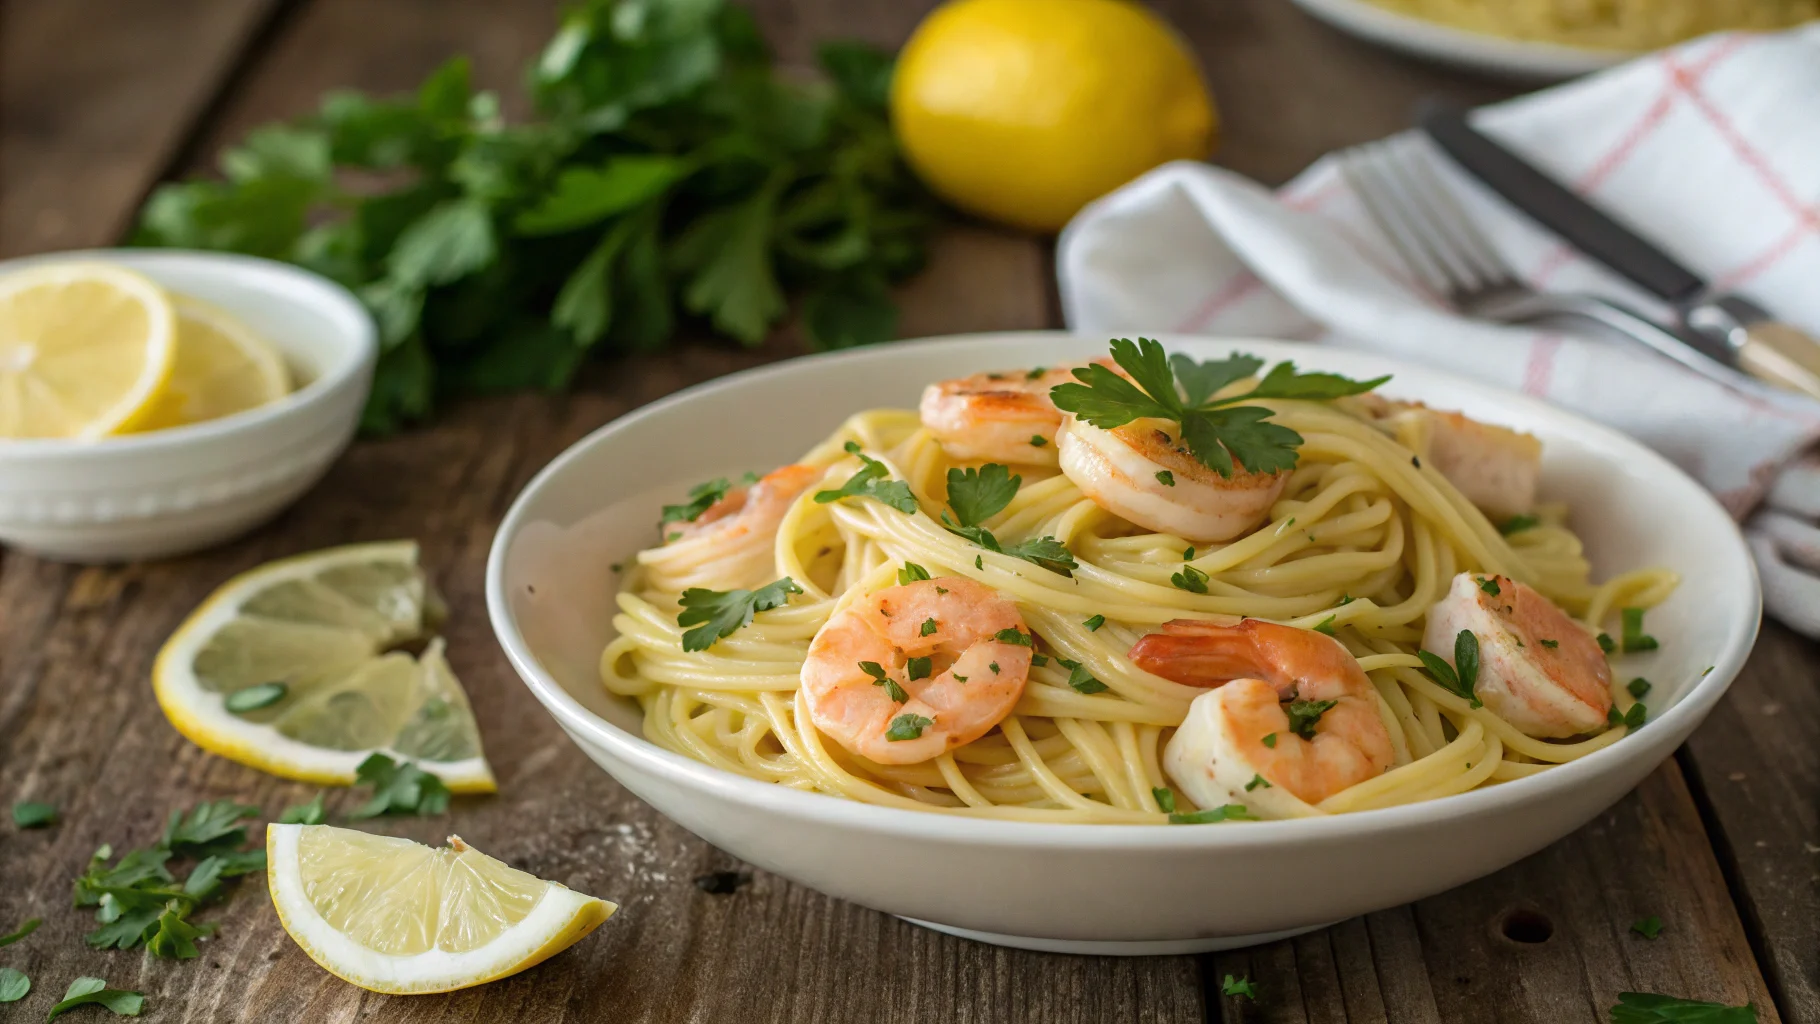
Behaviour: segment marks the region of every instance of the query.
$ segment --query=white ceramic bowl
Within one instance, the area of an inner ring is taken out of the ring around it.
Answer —
[[[1663,563],[1685,574],[1686,584],[1647,620],[1663,649],[1618,668],[1654,681],[1648,725],[1605,750],[1527,779],[1431,802],[1329,818],[1210,826],[1108,826],[986,821],[878,807],[752,781],[659,748],[642,739],[638,707],[604,692],[597,675],[597,657],[610,636],[616,577],[608,567],[654,540],[659,507],[702,479],[788,462],[833,430],[848,413],[873,406],[912,407],[925,381],[991,369],[1058,363],[1105,353],[1105,339],[1023,333],[910,342],[808,358],[733,375],[668,397],[597,430],[533,479],[508,513],[492,547],[486,580],[490,617],[506,653],[533,693],[589,756],[644,800],[691,831],[750,863],[837,896],[961,935],[1028,948],[1097,953],[1168,953],[1218,949],[1261,941],[1421,898],[1494,871],[1564,836],[1619,799],[1679,746],[1717,701],[1742,664],[1756,634],[1760,604],[1754,568],[1734,524],[1706,492],[1667,462],[1629,438],[1534,400],[1370,355],[1279,342],[1165,339],[1170,348],[1212,358],[1236,349],[1358,377],[1395,373],[1386,391],[1532,431],[1545,441],[1544,495],[1573,502],[1573,520],[1600,571]]]
[[[160,557],[194,550],[231,538],[270,518],[314,484],[351,440],[370,389],[377,352],[375,327],[368,312],[348,290],[314,273],[270,260],[208,252],[119,249],[60,253],[0,262],[0,273],[52,261],[100,260],[139,271],[168,289],[199,298],[228,311],[279,348],[300,387],[281,400],[232,416],[180,428],[95,440],[0,440],[0,542],[50,558],[94,562]]]

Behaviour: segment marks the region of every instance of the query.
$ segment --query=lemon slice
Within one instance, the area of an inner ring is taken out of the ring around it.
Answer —
[[[211,420],[258,407],[282,397],[291,390],[290,374],[278,350],[223,310],[189,296],[172,297],[177,323],[177,343],[170,379],[135,427],[139,431],[167,428]]]
[[[481,984],[520,972],[563,950],[593,931],[617,909],[616,905],[540,879],[480,853],[451,835],[448,848],[432,848],[411,841],[327,826],[271,824],[267,832],[268,881],[273,902],[285,930],[312,959],[334,975],[369,991],[396,994],[444,992]]]
[[[180,733],[208,751],[277,775],[322,784],[352,784],[358,764],[375,751],[412,762],[438,776],[454,792],[493,792],[496,788],[466,695],[444,658],[441,639],[431,639],[413,656],[446,613],[417,563],[417,544],[403,541],[332,548],[269,563],[228,581],[191,614],[163,646],[154,665],[154,691],[167,717]]]
[[[95,438],[128,430],[141,420],[169,377],[174,358],[176,329],[173,307],[158,286],[138,273],[104,264],[71,262],[42,265],[0,277],[0,438]]]

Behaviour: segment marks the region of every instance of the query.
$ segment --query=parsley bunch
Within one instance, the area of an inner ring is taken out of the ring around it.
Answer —
[[[1263,359],[1235,352],[1222,361],[1198,362],[1180,353],[1169,356],[1158,342],[1140,337],[1137,342],[1117,338],[1110,343],[1112,358],[1130,379],[1098,363],[1073,370],[1079,383],[1063,383],[1050,390],[1055,406],[1099,428],[1112,429],[1144,417],[1176,421],[1186,450],[1205,466],[1230,479],[1236,466],[1246,472],[1267,473],[1295,468],[1302,437],[1293,430],[1267,421],[1273,413],[1269,408],[1237,404],[1250,399],[1291,399],[1324,400],[1367,392],[1391,379],[1387,376],[1359,382],[1335,374],[1299,372],[1291,361],[1275,365],[1247,393],[1218,399],[1212,397],[1226,386],[1253,376],[1265,365]]]
[[[258,128],[219,158],[224,179],[166,185],[149,197],[132,243],[234,251],[290,261],[351,287],[374,313],[382,333],[382,359],[363,427],[384,433],[429,414],[441,392],[564,387],[590,353],[647,351],[664,345],[688,316],[743,344],[756,344],[787,311],[786,289],[798,293],[804,333],[820,349],[890,338],[897,316],[887,288],[920,268],[937,207],[902,161],[884,110],[892,58],[855,42],[821,47],[822,82],[780,75],[750,13],[719,0],[580,0],[527,73],[537,119],[508,124],[497,95],[472,88],[467,58],[450,59],[412,95],[378,100],[355,92],[330,93],[315,116]]]
[[[187,814],[173,810],[160,841],[150,847],[129,851],[114,863],[112,846],[102,845],[74,885],[74,905],[95,908],[99,928],[85,938],[91,947],[129,949],[143,944],[154,955],[184,960],[198,956],[194,939],[214,932],[215,925],[189,922],[192,912],[223,895],[222,881],[266,867],[264,848],[243,849],[249,839],[242,820],[258,815],[256,808],[224,800],[199,804]],[[196,861],[182,880],[170,868],[172,860]]]
[[[949,531],[991,551],[1023,559],[1070,578],[1078,564],[1066,547],[1053,537],[1030,538],[1007,547],[1002,545],[995,535],[979,524],[1000,512],[1010,504],[1021,486],[1021,476],[1012,476],[1005,465],[990,463],[976,469],[949,468],[947,475],[948,501],[953,513],[941,512],[941,523]]]

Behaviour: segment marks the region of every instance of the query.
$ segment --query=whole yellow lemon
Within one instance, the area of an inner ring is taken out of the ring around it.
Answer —
[[[899,55],[890,95],[894,127],[910,163],[934,191],[962,209],[1018,227],[1055,231],[1088,202],[1170,159],[1207,157],[1215,141],[1218,117],[1195,61],[1178,35],[1153,13],[1127,0],[955,0],[936,9],[921,23]]]

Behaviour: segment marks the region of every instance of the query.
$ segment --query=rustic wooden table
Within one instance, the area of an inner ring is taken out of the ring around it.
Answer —
[[[736,863],[646,808],[588,762],[521,687],[492,640],[480,589],[485,552],[500,514],[533,472],[588,430],[678,387],[799,351],[788,330],[755,352],[690,342],[663,355],[599,366],[570,397],[522,396],[459,404],[428,430],[356,446],[323,484],[267,529],[205,556],[114,568],[80,568],[0,555],[0,796],[58,803],[64,822],[49,831],[0,830],[0,931],[32,915],[44,928],[0,958],[32,975],[39,989],[0,1018],[35,1020],[79,973],[145,992],[152,1021],[1181,1021],[1598,1022],[1621,989],[1757,1004],[1761,1021],[1820,1021],[1820,649],[1771,624],[1729,696],[1685,749],[1616,807],[1573,836],[1493,876],[1436,897],[1275,944],[1197,958],[1101,959],[1010,951],[939,935],[760,873],[732,895],[709,895],[691,879]],[[445,818],[383,821],[398,833],[433,841],[452,831],[525,869],[622,902],[621,915],[569,953],[508,981],[446,996],[395,998],[364,993],[321,972],[285,936],[255,882],[211,915],[223,926],[200,960],[182,963],[84,947],[87,917],[68,908],[68,886],[98,843],[151,840],[169,808],[229,796],[275,812],[312,792],[200,752],[165,724],[146,682],[154,651],[180,618],[219,581],[267,559],[334,543],[415,535],[453,609],[450,657],[471,693],[502,788],[499,797],[459,799]],[[0,32],[0,256],[113,243],[154,181],[207,170],[218,147],[261,122],[310,110],[325,89],[406,90],[450,53],[471,53],[479,80],[509,93],[555,23],[552,0],[7,0]],[[1472,103],[1509,94],[1507,87],[1413,64],[1334,35],[1280,0],[1172,0],[1161,5],[1197,48],[1227,117],[1219,162],[1275,184],[1325,151],[1396,130],[1417,96],[1438,91]],[[1059,324],[1046,243],[985,227],[960,226],[944,237],[930,271],[904,291],[908,335]],[[803,61],[814,40],[846,34],[895,45],[907,35],[927,0],[761,0],[759,17],[786,60]],[[1221,997],[1218,981],[1229,972],[1257,981],[1256,1004]],[[1655,914],[1665,926],[1654,942],[1630,932],[1630,923]]]

